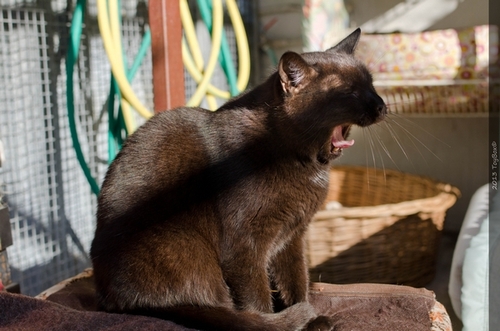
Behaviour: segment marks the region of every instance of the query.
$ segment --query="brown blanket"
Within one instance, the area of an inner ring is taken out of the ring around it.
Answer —
[[[373,284],[338,285],[316,283],[311,286],[310,300],[319,314],[330,316],[336,331],[349,330],[395,330],[430,331],[432,324],[432,310],[436,303],[433,293],[427,290],[401,286]],[[95,311],[94,288],[92,278],[84,277],[65,284],[63,288],[46,296],[46,300],[26,296],[0,292],[0,330],[126,330],[159,330],[176,331],[191,330],[170,322],[148,317],[106,313]]]

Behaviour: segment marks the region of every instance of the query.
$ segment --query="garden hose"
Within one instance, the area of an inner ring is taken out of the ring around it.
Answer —
[[[113,35],[110,28],[106,0],[97,0],[98,10],[98,21],[106,51],[111,64],[112,70],[116,80],[125,99],[145,118],[150,118],[153,114],[143,106],[133,92],[127,80],[122,66],[119,65],[118,60],[121,57],[115,53],[119,52],[114,48]],[[220,45],[222,38],[222,27],[218,17],[223,20],[221,0],[214,1],[214,14],[212,34],[212,48],[209,61],[203,73],[196,68],[200,75],[195,75],[195,79],[199,85],[195,93],[188,102],[188,106],[198,106],[202,99],[204,94],[209,91],[209,82],[215,68],[214,57],[220,51],[214,46]],[[250,74],[250,59],[247,39],[243,23],[236,4],[235,0],[227,0],[226,3],[229,15],[233,24],[236,38],[239,57],[237,87],[239,91],[243,91],[247,86]],[[186,8],[182,3],[188,0],[180,0],[181,4],[181,17],[186,10],[182,10],[183,7]],[[113,11],[115,10],[116,6],[111,6]],[[117,16],[112,12],[110,16]],[[192,67],[190,71],[194,71]],[[223,94],[225,95],[227,100],[227,94]]]
[[[123,50],[121,38],[121,17],[119,9],[121,7],[120,0],[108,2],[109,6],[110,16],[110,28],[112,36],[114,42],[114,46],[116,50]],[[125,98],[120,95],[120,105],[119,112],[122,112],[127,131],[128,133],[132,133],[135,130],[136,126],[129,104]],[[116,59],[118,63],[122,63],[123,69],[128,82],[132,81],[131,80],[127,73],[127,63],[124,56],[123,51],[117,51],[118,58]]]
[[[239,11],[235,0],[226,0],[226,4],[227,8],[234,30],[236,38],[237,49],[239,58],[238,73],[237,86],[239,91],[241,92],[245,90],[248,84],[250,76],[250,53],[249,48],[248,41],[245,29],[244,24]]]
[[[195,92],[187,102],[187,106],[198,106],[201,102],[206,92],[212,76],[215,70],[218,59],[222,37],[223,21],[223,9],[221,0],[214,0],[213,13],[213,19],[214,23],[212,37],[212,45],[208,62],[204,72],[203,79],[199,83]],[[187,0],[181,0],[181,5],[186,8],[187,5]]]
[[[220,64],[223,69],[225,74],[227,78],[231,96],[235,96],[239,94],[240,90],[239,92],[237,85],[237,79],[231,54],[227,40],[224,30],[222,32],[221,53],[219,59]],[[210,0],[197,0],[198,6],[200,10],[201,15],[202,19],[210,32],[212,33],[213,24],[211,15],[210,14],[212,9]]]
[[[114,48],[114,42],[110,27],[108,16],[108,9],[106,4],[106,0],[97,0],[98,12],[98,23],[106,52],[111,65],[111,69],[123,96],[134,108],[142,116],[148,120],[154,114],[150,111],[142,104],[133,91],[128,81],[123,67],[121,51]],[[119,15],[119,12],[114,11],[112,16]],[[117,9],[117,6],[111,6],[111,9]],[[114,3],[114,0],[109,2]]]
[[[86,1],[84,0],[77,0],[76,6],[73,15],[70,30],[70,39],[68,51],[66,58],[66,70],[67,100],[69,127],[74,149],[79,163],[91,187],[92,192],[98,196],[100,189],[92,175],[83,154],[78,138],[75,119],[75,113],[73,89],[73,78],[74,66],[78,56],[82,31],[84,12]]]
[[[122,128],[119,121],[118,116],[115,117],[115,96],[117,93],[116,82],[111,73],[110,82],[110,90],[107,102],[108,120],[108,164],[110,164],[117,154],[120,148],[119,144],[119,140],[121,136],[121,132]]]
[[[185,37],[191,50],[192,58],[198,70],[202,70],[204,61],[200,46],[199,45],[195,28],[192,16],[189,7],[187,0],[180,0],[180,10],[182,27],[184,32]]]
[[[186,43],[183,39],[182,46],[182,50],[183,48],[182,54],[183,62],[185,67],[195,81],[199,83],[203,79],[203,75],[201,71],[197,69],[193,59],[190,54],[189,49],[188,51]],[[211,84],[207,85],[207,91],[212,94],[218,97],[225,99],[229,99],[231,96],[229,91],[224,91],[216,87]]]
[[[186,39],[192,54],[192,59],[196,68],[198,72],[202,72],[205,65],[204,64],[203,56],[201,50],[198,40],[192,16],[191,15],[187,1],[180,0],[180,4],[181,22],[183,27],[185,38],[182,39],[183,46],[182,50],[183,54],[190,51],[186,48],[185,49],[184,40]],[[214,111],[217,107],[216,101],[214,95],[208,91],[208,87],[207,85],[206,95],[206,99],[210,109]],[[203,77],[198,81],[201,82]],[[212,77],[208,77],[209,81]]]
[[[227,9],[234,29],[238,53],[238,76],[236,85],[238,92],[242,92],[248,84],[250,75],[250,55],[247,37],[242,19],[235,0],[226,0]],[[192,57],[188,53],[187,47],[183,43],[183,50],[182,54],[185,67],[196,82],[200,83],[203,77],[203,73],[197,69]],[[210,93],[222,98],[227,99],[231,98],[231,92],[223,91],[210,84],[207,89]],[[184,12],[186,7],[181,6],[181,17],[188,15]],[[226,63],[225,65],[229,65],[228,58],[225,58]]]
[[[83,20],[86,3],[86,0],[78,0],[76,4],[71,23],[70,32],[70,39],[68,51],[66,58],[66,74],[67,78],[66,82],[67,86],[66,91],[70,133],[77,159],[94,194],[98,195],[100,190],[96,181],[93,177],[86,161],[84,157],[81,145],[79,141],[75,118],[74,93],[73,79],[74,67],[78,56],[83,25]],[[108,145],[109,163],[113,160],[124,141],[126,135],[125,128],[125,121],[129,122],[127,131],[132,132],[134,128],[133,122],[131,119],[132,114],[130,110],[127,111],[128,103],[125,99],[122,103],[122,110],[121,108],[115,116],[114,105],[114,97],[120,95],[120,91],[116,82],[112,75],[110,87],[110,96],[108,100],[109,127],[108,130]],[[151,38],[150,31],[148,29],[144,36],[139,50],[131,68],[127,75],[128,80],[131,80],[135,75],[151,44]]]
[[[112,74],[111,75],[111,81],[110,94],[108,98],[108,118],[109,124],[108,137],[108,156],[108,163],[111,163],[119,150],[120,150],[126,136],[134,132],[136,128],[133,117],[132,111],[129,103],[123,98],[121,98],[119,88]],[[130,69],[125,72],[129,82],[132,81],[146,55],[151,43],[151,33],[147,29],[144,35],[138,52]],[[119,100],[121,100],[117,114],[115,114],[114,101],[115,96]],[[126,71],[126,60],[124,61],[124,67]]]
[[[237,94],[245,89],[248,83],[250,74],[250,59],[248,43],[242,19],[237,6],[235,0],[226,0],[227,9],[232,22],[235,34],[239,59],[238,64],[238,75],[236,79],[234,66],[223,29],[223,9],[221,0],[214,0],[213,7],[210,0],[198,0],[205,24],[212,35],[212,46],[208,62],[205,68],[197,40],[193,22],[187,4],[187,0],[180,0],[184,31],[189,44],[189,49],[184,39],[182,45],[182,55],[186,68],[198,84],[196,91],[187,103],[188,106],[198,106],[206,94],[211,109],[216,108],[215,96],[226,99]],[[110,64],[112,73],[108,103],[109,126],[108,131],[108,140],[109,162],[113,160],[123,143],[127,135],[133,132],[135,125],[130,107],[131,106],[143,117],[147,119],[154,115],[139,100],[130,86],[130,82],[137,71],[151,44],[151,35],[148,29],[145,34],[139,50],[131,68],[127,71],[126,58],[122,52],[121,35],[121,20],[119,0],[109,0],[109,10],[106,0],[97,0],[99,29]],[[99,195],[99,188],[85,160],[78,137],[75,119],[73,75],[75,65],[79,50],[86,0],[77,0],[70,29],[70,45],[66,59],[68,117],[71,136],[78,161],[89,183],[94,194]],[[215,69],[218,60],[226,75],[231,92],[221,90],[209,83]],[[121,101],[117,112],[115,112],[115,97]]]

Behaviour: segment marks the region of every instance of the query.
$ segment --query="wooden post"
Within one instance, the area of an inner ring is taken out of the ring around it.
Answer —
[[[149,0],[149,23],[151,32],[152,44],[153,76],[154,110],[158,112],[171,109],[180,106],[185,105],[185,98],[184,75],[181,50],[182,30],[180,12],[179,0]]]

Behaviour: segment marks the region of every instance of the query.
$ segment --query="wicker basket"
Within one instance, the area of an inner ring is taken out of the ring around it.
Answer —
[[[425,85],[424,81],[422,85],[376,86],[377,91],[384,101],[390,105],[391,113],[418,114],[451,114],[455,115],[460,114],[472,114],[476,115],[481,114],[487,115],[489,110],[488,98],[489,94],[489,90],[493,84],[489,84],[487,80],[471,83],[439,85]]]
[[[427,178],[389,170],[379,170],[371,168],[347,166],[349,167],[335,167],[330,173],[330,186],[325,208],[316,214],[308,230],[306,255],[309,262],[311,281],[317,281],[335,283],[358,283],[362,282],[400,284],[421,287],[430,282],[434,277],[438,245],[446,210],[452,206],[460,194],[458,189],[448,184],[439,183]],[[332,210],[325,209],[334,200],[342,205]]]

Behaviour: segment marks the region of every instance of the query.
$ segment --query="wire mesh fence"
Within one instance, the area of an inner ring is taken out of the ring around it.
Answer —
[[[92,193],[75,156],[69,129],[66,98],[65,58],[68,45],[69,30],[74,2],[63,0],[42,1],[26,0],[0,0],[0,138],[5,148],[5,161],[0,169],[0,182],[4,200],[9,206],[14,245],[8,248],[12,279],[19,283],[24,294],[35,295],[61,280],[74,275],[90,265],[88,253],[95,227],[96,198]],[[98,30],[96,5],[94,0],[87,4],[79,56],[73,77],[75,114],[79,141],[93,177],[100,183],[108,166],[107,130],[108,122],[106,107],[110,86],[110,68]],[[130,65],[138,49],[147,26],[147,2],[139,0],[122,0],[122,34],[124,50]],[[151,54],[147,54],[131,86],[139,98],[149,109],[153,109],[152,74]],[[186,75],[185,89],[187,98],[195,92],[196,84]],[[236,54],[233,30],[225,27],[232,52]],[[214,83],[225,89],[225,80],[219,76]],[[144,120],[137,116],[136,120],[140,125]],[[220,69],[215,75],[224,75]]]
[[[2,14],[0,18],[0,76],[3,83],[0,89],[0,136],[6,148],[6,161],[0,172],[6,195],[4,199],[9,204],[14,245],[8,249],[12,278],[20,283],[23,293],[34,295],[56,282],[74,274],[90,264],[87,253],[92,238],[96,199],[91,193],[75,157],[69,132],[66,105],[66,94],[65,57],[67,45],[69,16],[60,2],[53,1],[42,6],[37,3],[16,3],[9,7],[2,5]],[[82,41],[81,50],[73,79],[74,83],[75,107],[78,126],[78,136],[93,175],[100,179],[105,171],[107,163],[106,130],[107,114],[101,115],[102,106],[105,102],[109,85],[109,68],[93,17],[88,15]],[[151,101],[150,75],[144,74],[143,95]],[[137,27],[135,35],[127,34],[127,38],[140,38],[140,31]],[[151,63],[144,63],[143,72],[151,72]]]

